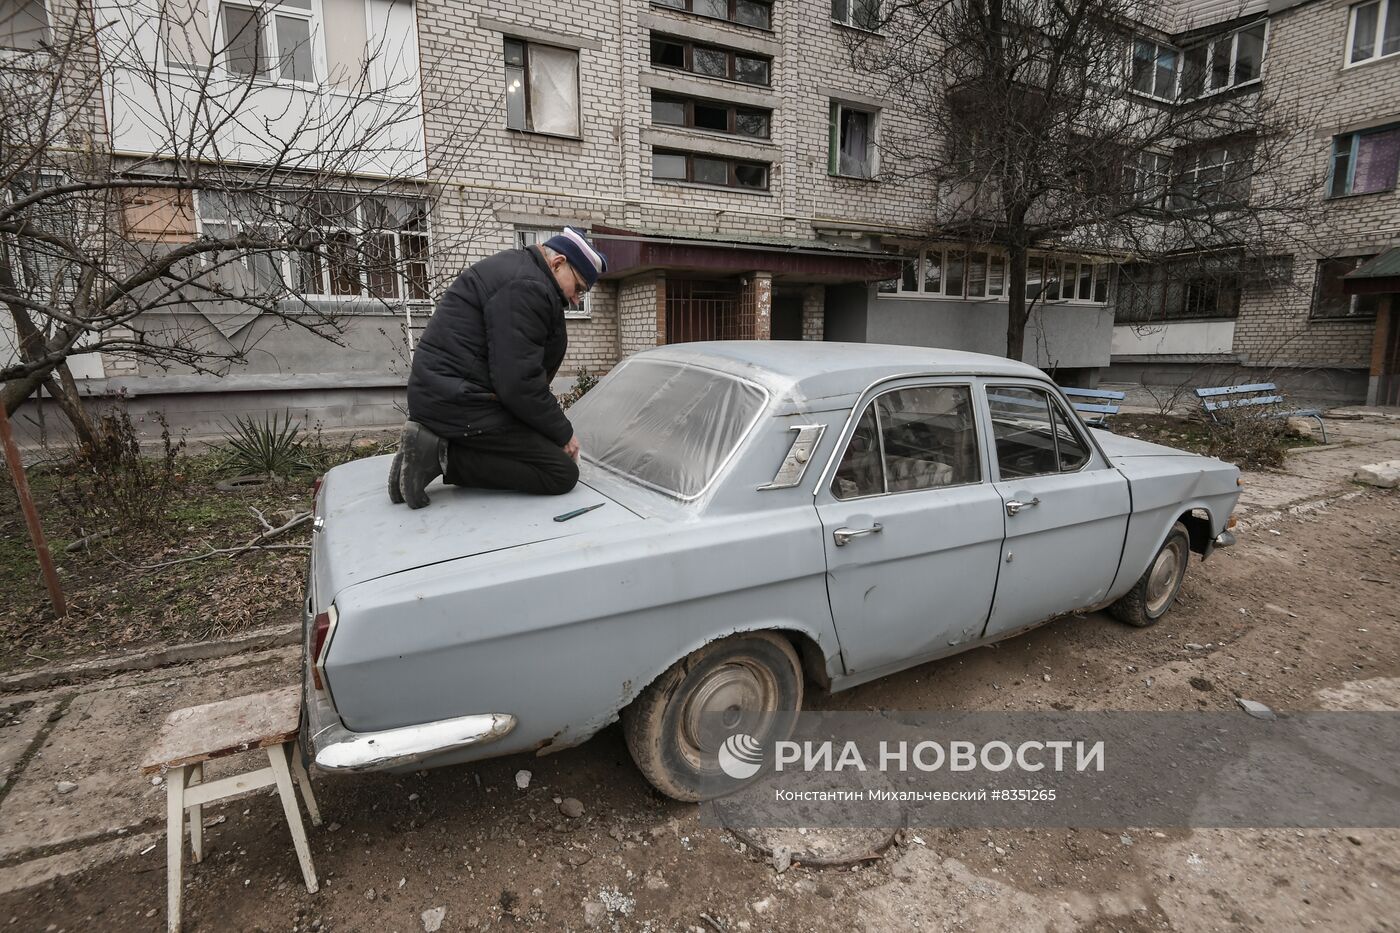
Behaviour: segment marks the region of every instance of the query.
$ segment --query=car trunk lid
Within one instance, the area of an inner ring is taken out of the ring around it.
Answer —
[[[312,558],[318,612],[346,587],[419,567],[644,520],[614,499],[583,482],[563,496],[534,496],[518,492],[434,486],[430,489],[431,505],[418,511],[390,503],[385,489],[390,457],[375,457],[346,463],[326,473],[319,495]],[[560,523],[554,517],[601,503],[599,507]]]

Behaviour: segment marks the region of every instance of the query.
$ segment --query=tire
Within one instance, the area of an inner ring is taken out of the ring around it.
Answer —
[[[736,635],[712,642],[675,663],[622,711],[625,741],[634,760],[645,777],[660,793],[681,801],[694,802],[723,796],[744,784],[720,771],[716,754],[728,734],[746,733],[765,745],[788,738],[803,700],[803,672],[797,653],[786,638],[766,631]]]
[[[1109,607],[1110,613],[1121,622],[1138,627],[1146,627],[1156,624],[1170,609],[1182,585],[1191,553],[1189,533],[1184,525],[1178,521],[1172,528],[1165,541],[1133,588]]]

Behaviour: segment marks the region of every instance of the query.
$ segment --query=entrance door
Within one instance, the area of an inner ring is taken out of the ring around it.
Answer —
[[[1004,529],[1003,502],[989,481],[987,463],[980,446],[971,384],[928,381],[887,390],[866,404],[846,443],[828,487],[818,491],[817,506],[824,530],[829,598],[847,672],[871,672],[950,652],[957,644],[976,639],[983,629],[993,597]]]
[[[773,296],[771,314],[771,340],[802,340],[802,297],[799,293],[775,292]]]
[[[998,490],[1006,516],[1006,532],[994,604],[985,635],[1000,635],[1103,601],[1118,569],[1130,510],[1128,481],[1104,460],[1084,434],[1081,424],[1048,389],[1032,384],[989,384],[984,388],[991,428]]]

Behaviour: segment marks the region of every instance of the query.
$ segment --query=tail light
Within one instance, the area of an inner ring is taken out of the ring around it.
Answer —
[[[315,479],[313,483],[312,495],[313,497],[313,511],[316,507],[316,502],[318,498],[320,490],[323,484],[324,478],[324,473]]]
[[[313,621],[311,660],[311,668],[314,685],[317,690],[324,690],[323,673],[324,657],[337,616],[336,610],[333,605],[328,609],[318,614]]]

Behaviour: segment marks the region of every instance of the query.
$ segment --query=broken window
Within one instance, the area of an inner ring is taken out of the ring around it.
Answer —
[[[830,106],[829,174],[869,179],[875,176],[877,170],[876,159],[875,135],[877,116],[875,112],[854,107],[834,100]]]
[[[734,135],[740,135],[766,139],[770,137],[771,110],[748,108],[722,102],[682,97],[653,92],[651,109],[653,123],[694,128]]]
[[[769,182],[769,164],[713,156],[676,152],[654,151],[652,160],[653,179],[664,181],[682,181],[710,185],[757,190],[767,190]]]
[[[578,137],[581,133],[578,68],[578,51],[507,38],[504,42],[507,128],[561,136]]]
[[[706,76],[765,86],[771,83],[771,62],[769,58],[725,48],[694,43],[680,39],[653,35],[651,39],[651,63],[656,66],[682,70]]]
[[[1374,257],[1368,256],[1357,256],[1319,260],[1311,316],[1315,318],[1373,318],[1379,309],[1381,296],[1377,294],[1359,295],[1346,295],[1343,285],[1343,277]]]

